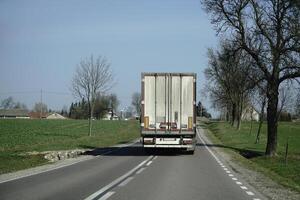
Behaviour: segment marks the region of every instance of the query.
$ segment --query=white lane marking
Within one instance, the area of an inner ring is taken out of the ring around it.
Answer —
[[[206,144],[205,142],[201,137],[198,131],[198,130],[197,128],[197,133],[198,137],[204,145],[205,147],[210,153],[214,158],[216,160],[218,160],[217,156],[212,152],[213,151],[209,149],[205,144]],[[249,196],[253,196],[255,195],[254,193],[250,191],[246,191],[246,192]],[[234,179],[238,180],[237,179],[232,177],[234,176],[233,174],[229,174],[227,175],[233,178],[231,179],[236,180]]]
[[[253,196],[254,194],[254,193],[250,191],[246,191],[246,192],[249,196]]]
[[[145,165],[150,166],[148,165],[152,164],[153,161],[150,161]]]
[[[229,170],[226,168],[224,168],[224,170]]]
[[[138,165],[120,177],[116,179],[107,185],[103,187],[97,191],[86,198],[84,199],[87,200],[91,200],[95,198],[103,193],[109,189],[123,180],[129,176],[142,166],[151,159],[153,158],[153,156],[149,156],[146,160],[143,161]]]
[[[233,178],[231,179],[237,181],[239,179],[235,178]]]
[[[253,200],[261,200],[258,198],[253,198]]]
[[[216,161],[218,159],[214,153],[204,144],[206,144],[202,138],[200,136],[198,132],[197,133],[197,134],[199,138],[204,145],[205,147],[211,154],[215,159]],[[197,130],[198,130],[198,129],[197,128]]]
[[[154,160],[159,156],[156,156],[152,159]]]
[[[106,200],[107,199],[115,193],[114,191],[110,191],[108,192],[100,198],[97,200]]]
[[[237,181],[236,182],[237,185],[242,185],[242,183]]]
[[[136,173],[136,174],[140,174],[141,172],[145,170],[145,168],[143,168],[139,169]]]
[[[226,173],[230,174],[231,172],[230,171],[226,171]]]
[[[25,175],[14,178],[8,179],[9,180],[0,181],[0,184],[7,182],[8,182],[24,178],[40,174],[51,171],[66,167],[77,164],[78,163],[86,161],[99,157],[103,155],[106,155],[115,151],[117,151],[121,149],[122,148],[130,146],[135,144],[139,142],[132,142],[134,143],[129,143],[128,145],[120,147],[117,149],[106,152],[97,156],[92,157],[87,159],[79,160],[81,161],[76,161],[72,163],[63,165],[49,169],[47,169],[37,172],[35,172]]]
[[[117,186],[120,186],[121,187],[126,185],[127,184],[133,179],[135,178],[133,177],[129,177],[126,179]]]
[[[249,189],[245,186],[240,186],[241,189],[245,190]]]

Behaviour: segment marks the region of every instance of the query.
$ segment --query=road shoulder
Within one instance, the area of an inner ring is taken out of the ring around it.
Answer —
[[[231,150],[227,149],[225,150],[219,147],[217,143],[220,143],[218,139],[211,133],[206,129],[202,129],[203,131],[202,137],[208,145],[210,144],[212,150],[221,158],[223,162],[230,166],[234,171],[252,186],[259,192],[266,197],[273,200],[285,199],[288,200],[296,200],[300,199],[300,194],[285,187],[275,182],[261,172],[253,170],[248,166],[241,162],[234,157],[239,157],[239,159],[246,159],[237,153]]]
[[[62,160],[52,163],[50,163],[36,167],[26,169],[14,172],[3,174],[0,175],[0,183],[2,183],[15,180],[42,173],[50,171],[69,166],[82,162],[96,158],[98,156],[88,155],[81,155],[79,156],[74,158],[70,158]],[[134,144],[139,141],[138,140],[138,139],[135,140],[125,144],[122,144],[111,146],[115,148],[120,148],[129,146]],[[106,152],[103,152],[102,156],[104,154],[110,153],[110,151]],[[98,155],[101,156],[101,155],[102,154]]]

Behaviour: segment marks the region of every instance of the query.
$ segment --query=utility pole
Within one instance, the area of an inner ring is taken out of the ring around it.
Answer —
[[[42,105],[42,90],[41,88],[40,101],[40,119],[42,119],[42,112],[43,114]]]

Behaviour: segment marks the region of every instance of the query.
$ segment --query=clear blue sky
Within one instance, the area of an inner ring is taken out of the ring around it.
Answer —
[[[217,38],[208,17],[201,8],[200,0],[68,0],[35,0],[18,1],[12,0],[0,0],[0,100],[12,95],[16,100],[26,103],[30,109],[41,98],[38,92],[41,88],[45,91],[58,93],[44,93],[43,98],[49,108],[60,109],[65,105],[69,106],[74,99],[69,90],[72,77],[76,67],[80,60],[91,55],[104,55],[110,62],[118,83],[111,91],[117,94],[121,101],[121,108],[130,104],[132,92],[140,91],[140,72],[196,72],[198,76],[198,100],[202,99],[200,90],[204,83],[203,72],[207,64],[206,52],[208,47],[214,47],[217,43]]]

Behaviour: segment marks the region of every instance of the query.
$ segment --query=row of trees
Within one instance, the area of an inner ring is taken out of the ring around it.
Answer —
[[[23,103],[19,102],[17,102],[13,99],[14,98],[10,96],[10,97],[3,99],[0,104],[0,108],[5,109],[22,109],[27,110],[27,106]]]
[[[283,84],[292,84],[292,80],[297,80],[300,75],[300,1],[292,0],[267,0],[263,1],[257,0],[201,0],[206,11],[210,14],[212,24],[214,24],[218,34],[222,36],[222,43],[219,51],[209,50],[209,66],[206,72],[207,77],[210,82],[209,87],[216,107],[221,107],[231,111],[231,121],[239,127],[241,114],[243,107],[249,100],[249,96],[255,94],[259,97],[263,112],[265,105],[267,108],[267,144],[265,154],[269,156],[276,156],[277,144],[277,130],[279,113],[283,107],[280,103],[280,96],[279,94]]]
[[[99,119],[103,118],[106,113],[110,111],[112,116],[110,117],[113,117],[119,105],[119,101],[116,95],[114,94],[110,94],[112,95],[97,95],[96,100],[95,98],[93,113],[94,118]],[[69,111],[69,117],[75,119],[89,119],[90,114],[89,113],[89,109],[88,102],[83,98],[82,100],[71,104]]]

